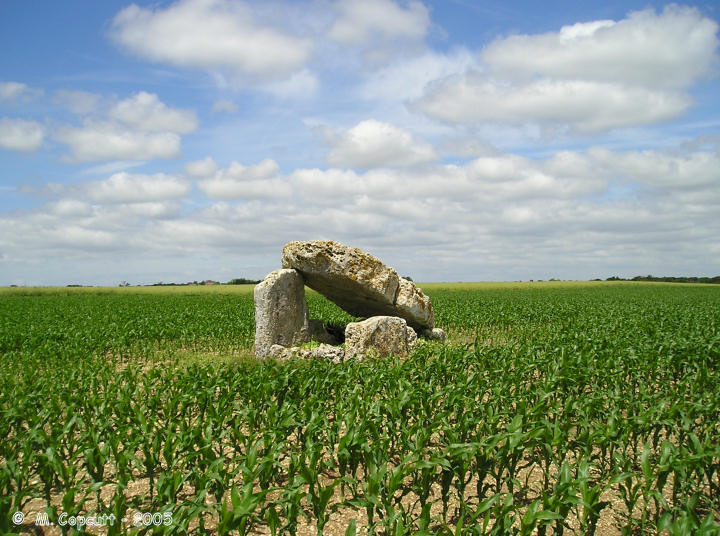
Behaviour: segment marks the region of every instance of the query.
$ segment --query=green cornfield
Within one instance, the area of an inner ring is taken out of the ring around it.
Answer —
[[[145,289],[6,289],[0,293],[0,534],[184,534],[569,535],[720,534],[720,286],[647,283],[537,284],[421,285],[434,303],[437,325],[449,333],[446,344],[422,340],[414,355],[335,364],[322,361],[255,361],[252,357],[254,330],[252,287]],[[353,319],[317,294],[308,293],[311,316],[341,326]]]

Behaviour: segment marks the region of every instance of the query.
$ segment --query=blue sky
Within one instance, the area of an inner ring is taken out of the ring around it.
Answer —
[[[604,278],[613,275],[720,275],[720,63],[718,53],[719,6],[713,3],[429,1],[347,0],[249,2],[214,0],[184,0],[175,2],[3,2],[0,6],[0,284],[32,285],[145,283],[262,276],[279,266],[280,248],[290,240],[332,239],[367,250],[416,280],[446,281]]]

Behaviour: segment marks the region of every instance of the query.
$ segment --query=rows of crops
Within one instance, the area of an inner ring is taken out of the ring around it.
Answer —
[[[720,289],[711,286],[627,285],[509,290],[432,290],[437,322],[451,334],[449,344],[423,343],[413,357],[333,365],[322,361],[257,363],[249,360],[254,330],[251,295],[61,295],[0,297],[0,532],[30,532],[38,512],[46,512],[56,532],[78,532],[78,526],[59,526],[60,516],[107,514],[127,522],[84,529],[91,533],[388,534],[720,534]],[[350,318],[317,296],[310,296],[311,314],[337,324]],[[27,514],[24,523],[16,526],[11,519],[18,510]],[[137,516],[138,511],[156,514],[156,518]]]

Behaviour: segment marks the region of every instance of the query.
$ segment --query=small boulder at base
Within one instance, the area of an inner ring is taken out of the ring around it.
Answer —
[[[335,363],[339,363],[343,362],[345,354],[344,349],[339,346],[327,344],[319,344],[318,346],[310,347],[297,347],[286,348],[279,345],[273,345],[270,352],[272,357],[276,358],[282,361],[295,358],[304,359],[312,359],[327,360]]]
[[[411,281],[401,278],[393,268],[387,266],[375,257],[357,248],[352,248],[333,241],[318,241],[300,242],[289,242],[283,249],[282,260],[282,267],[296,269],[301,273],[307,285],[326,297],[351,314],[358,317],[391,316],[404,318],[410,326],[418,330],[434,328],[434,315],[430,299]]]
[[[289,347],[302,344],[309,341],[309,320],[308,307],[304,293],[304,279],[298,271],[290,269],[282,269],[271,272],[264,280],[254,288],[254,294],[256,329],[255,340],[255,355],[259,358],[265,358],[272,355],[271,348],[274,345]]]
[[[381,357],[391,355],[406,357],[415,349],[417,342],[417,336],[414,330],[408,326],[405,319],[393,316],[374,316],[363,321],[348,324],[345,333],[345,359],[354,358],[360,360],[370,355]]]
[[[431,330],[428,329],[421,332],[421,335],[429,339],[441,342],[445,342],[446,338],[446,334],[445,331],[439,328],[435,328]]]

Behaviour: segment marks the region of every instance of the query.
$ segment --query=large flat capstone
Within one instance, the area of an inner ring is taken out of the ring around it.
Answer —
[[[405,319],[408,325],[418,330],[434,328],[434,312],[429,298],[411,281],[401,278],[393,268],[387,266],[375,257],[357,248],[352,248],[333,241],[313,241],[303,242],[295,241],[289,243],[283,248],[282,265],[284,269],[294,269],[301,273],[307,285],[323,295],[354,316],[369,318],[375,316],[393,316]]]

